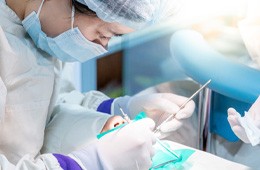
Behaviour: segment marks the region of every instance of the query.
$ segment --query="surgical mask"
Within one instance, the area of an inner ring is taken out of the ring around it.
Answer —
[[[81,32],[77,27],[73,29],[74,19],[74,12],[75,14],[74,5],[72,8],[72,14],[71,29],[62,33],[56,37],[53,38],[49,37],[42,31],[39,16],[41,10],[44,2],[43,0],[38,10],[37,15],[34,11],[25,18],[22,22],[23,25],[26,30],[38,48],[39,48],[62,61],[67,62],[73,62],[75,61],[84,62],[93,58],[101,55],[107,52],[107,51],[102,45],[94,43],[85,38]]]

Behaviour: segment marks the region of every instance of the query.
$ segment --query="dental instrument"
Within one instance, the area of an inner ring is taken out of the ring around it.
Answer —
[[[156,165],[157,168],[163,166],[167,164],[178,160],[181,159],[181,155],[179,155],[169,148],[163,143],[161,142],[159,138],[156,137],[156,140],[160,145],[161,146],[168,152],[172,154],[172,155],[176,157],[176,158],[166,162],[164,162],[158,165]],[[123,111],[122,107],[118,104],[119,110],[120,108],[121,114],[122,114],[124,119],[129,123],[131,123],[131,121],[127,114]]]
[[[176,157],[177,158],[170,160],[172,161],[168,161],[156,166],[156,167],[160,167],[172,162],[173,162],[178,160],[182,157],[178,155],[178,154],[171,150],[165,145],[161,142],[159,138],[156,137],[156,141],[167,151]],[[122,114],[124,119],[129,123],[131,123],[131,121],[127,114],[123,111],[122,107],[118,104],[119,110],[120,108],[121,114]]]
[[[184,108],[186,104],[190,101],[201,91],[211,82],[211,79],[209,80],[201,87],[189,98],[183,103],[175,114],[172,114],[166,119],[158,126],[157,127],[154,131],[155,134],[159,131],[162,125],[172,118],[174,118],[172,117],[180,111],[180,110]]]
[[[122,114],[124,119],[129,123],[131,122],[131,120],[127,114],[123,111],[122,107],[118,104],[119,110],[120,108],[121,114]]]
[[[156,169],[164,166],[175,161],[176,161],[176,159],[172,159],[172,160],[167,161],[153,167],[152,168],[152,169]]]

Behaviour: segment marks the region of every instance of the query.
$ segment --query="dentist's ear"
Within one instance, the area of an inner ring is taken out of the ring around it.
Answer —
[[[113,116],[109,118],[103,127],[101,131],[101,133],[102,133],[109,130],[114,128],[122,124],[126,123],[126,120],[124,119],[120,116]]]

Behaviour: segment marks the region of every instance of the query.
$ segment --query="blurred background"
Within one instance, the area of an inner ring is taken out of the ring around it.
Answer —
[[[181,8],[176,16],[167,20],[144,29],[124,36],[120,38],[115,38],[110,42],[109,47],[110,52],[104,56],[92,60],[82,64],[76,63],[67,64],[64,77],[74,83],[75,87],[79,90],[83,92],[91,90],[99,90],[111,97],[115,97],[123,95],[133,95],[149,87],[163,83],[171,82],[183,80],[189,80],[170,52],[170,39],[172,35],[176,30],[189,28],[199,31],[210,44],[214,48],[228,57],[248,65],[252,65],[237,28],[237,23],[245,17],[247,7],[246,0],[187,0],[182,3]]]

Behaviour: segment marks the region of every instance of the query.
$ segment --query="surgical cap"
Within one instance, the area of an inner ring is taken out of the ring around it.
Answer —
[[[154,17],[157,9],[159,8],[160,4],[160,0],[76,0],[79,2],[87,6],[96,13],[99,18],[107,22],[117,22],[121,24],[125,25],[134,29],[139,29],[143,27],[153,20]]]

